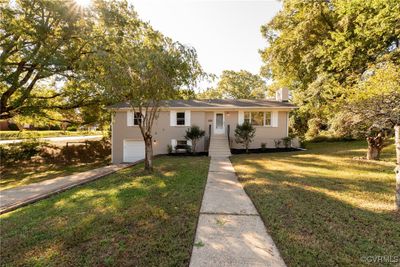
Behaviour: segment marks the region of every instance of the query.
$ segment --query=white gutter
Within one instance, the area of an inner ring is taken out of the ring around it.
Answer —
[[[234,106],[230,107],[193,107],[187,106],[189,107],[163,107],[159,108],[163,111],[174,110],[198,110],[203,111],[201,110],[208,111],[213,111],[217,110],[219,111],[223,110],[230,111],[253,110],[266,110],[264,111],[273,110],[277,110],[288,111],[299,108],[297,107],[280,106],[274,107],[238,107]],[[132,110],[132,108],[126,107],[122,108],[110,108],[110,110],[121,111],[127,111]]]

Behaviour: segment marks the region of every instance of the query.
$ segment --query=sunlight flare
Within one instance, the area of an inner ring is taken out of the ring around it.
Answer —
[[[91,4],[91,0],[75,0],[76,3],[80,6],[84,8],[86,8],[90,6]]]

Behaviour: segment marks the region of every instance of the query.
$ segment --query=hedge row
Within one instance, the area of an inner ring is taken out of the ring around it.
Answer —
[[[40,138],[48,137],[69,136],[91,135],[102,135],[102,131],[31,131],[25,130],[23,131],[0,131],[0,139],[3,140],[25,139]]]

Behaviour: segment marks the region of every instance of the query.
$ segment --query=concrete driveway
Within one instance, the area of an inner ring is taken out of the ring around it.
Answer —
[[[89,182],[115,172],[121,169],[132,166],[138,162],[135,163],[111,165],[87,171],[79,173],[47,180],[40,182],[0,191],[0,214],[8,212],[18,208],[19,207],[29,204],[79,185]]]

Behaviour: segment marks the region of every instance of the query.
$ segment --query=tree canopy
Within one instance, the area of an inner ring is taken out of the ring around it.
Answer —
[[[256,99],[265,98],[267,90],[266,82],[258,75],[256,75],[244,70],[237,71],[225,70],[220,77],[219,81],[216,88],[210,88],[203,92],[198,95],[199,98],[207,99],[220,98],[243,99]]]
[[[337,0],[319,1],[286,0],[283,4],[283,9],[267,24],[262,27],[262,33],[269,44],[262,52],[262,57],[264,64],[262,72],[264,76],[272,78],[277,86],[284,86],[291,89],[295,103],[300,106],[296,116],[297,130],[303,134],[312,125],[317,127],[316,132],[329,127],[338,109],[337,100],[351,94],[351,88],[362,82],[362,77],[376,66],[380,64],[390,63],[399,68],[400,64],[400,2],[395,0],[378,0],[364,1],[360,0],[342,1]],[[303,125],[309,121],[309,125]]]
[[[87,79],[97,82],[99,92],[104,103],[126,102],[137,117],[136,121],[139,127],[145,143],[145,170],[152,171],[152,127],[155,120],[158,116],[162,101],[179,97],[181,89],[185,89],[185,92],[189,92],[204,73],[197,60],[197,52],[192,48],[173,41],[154,29],[148,24],[137,20],[134,8],[122,2],[112,3],[107,3],[107,10],[112,11],[114,15],[103,20],[107,25],[107,32],[103,35],[109,46],[93,56],[87,63],[86,70]]]
[[[93,52],[93,45],[100,36],[93,35],[93,12],[80,10],[75,1],[70,0],[62,1],[32,1],[24,0],[10,1],[2,0],[0,7],[1,18],[0,23],[0,44],[1,48],[0,63],[0,119],[8,119],[20,114],[29,114],[45,110],[66,110],[90,104],[93,100],[90,88],[86,88],[75,82],[73,91],[67,82],[74,80],[79,81],[80,64]],[[55,82],[61,86],[56,87]]]

